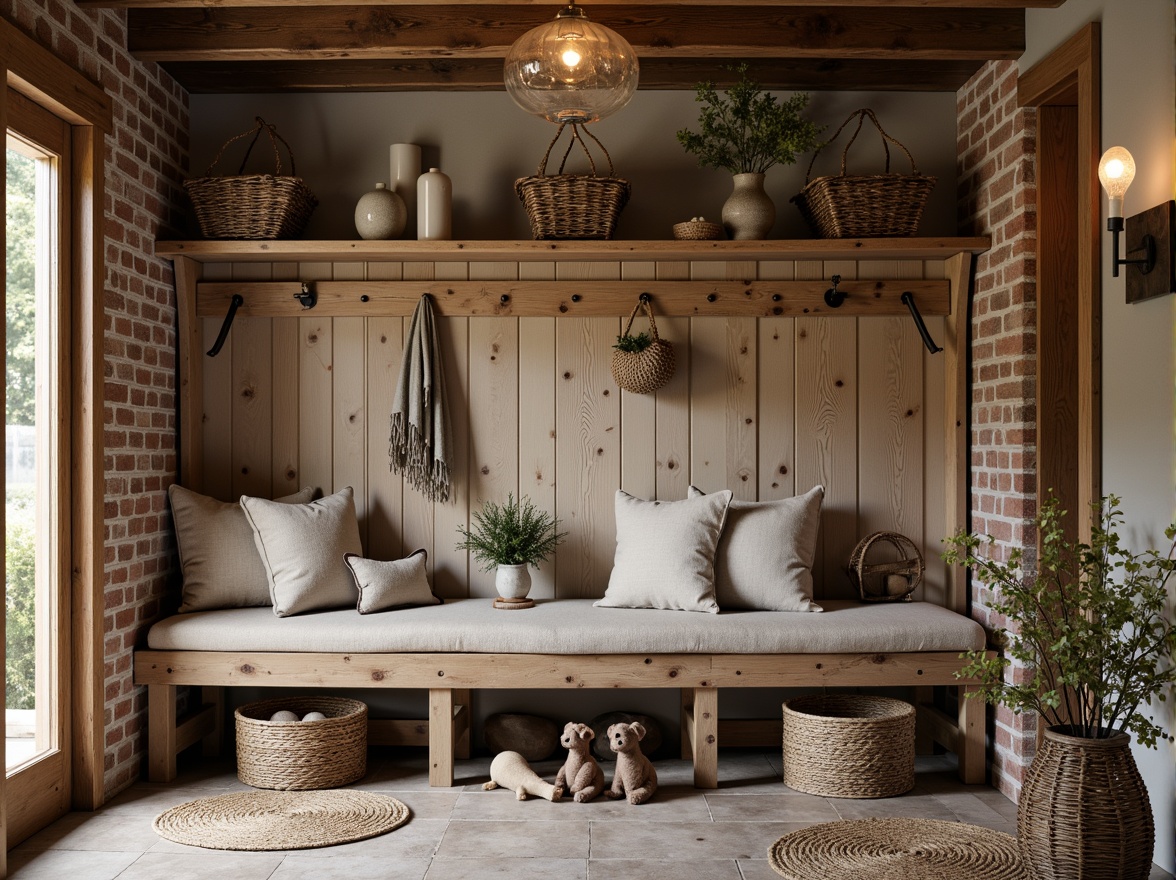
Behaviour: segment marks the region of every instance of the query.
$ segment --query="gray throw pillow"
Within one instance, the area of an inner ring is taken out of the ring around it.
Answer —
[[[813,601],[812,567],[815,556],[824,490],[820,485],[794,498],[762,502],[731,501],[723,534],[719,542],[715,566],[716,597],[720,609],[747,609],[773,611],[822,611],[821,607]],[[705,497],[691,485],[688,497]]]
[[[441,604],[441,600],[433,594],[427,579],[427,553],[425,549],[418,549],[404,559],[391,561],[370,560],[351,553],[344,555],[345,563],[350,571],[359,594],[357,609],[361,615],[401,607]]]
[[[594,604],[601,607],[622,607],[696,611],[718,613],[719,607],[715,600],[714,567],[715,556],[732,492],[725,491],[682,501],[645,501],[618,490],[615,501],[617,543],[614,564],[605,596]]]
[[[309,611],[352,606],[355,601],[355,585],[344,562],[346,553],[363,554],[351,487],[346,487],[334,494],[308,504],[286,505],[247,496],[241,499],[241,505],[252,528],[256,545],[268,578],[274,612],[279,618]]]
[[[195,492],[174,483],[168,489],[183,580],[180,613],[236,607],[262,606],[271,604],[267,575],[260,559],[248,521],[239,503],[227,503]],[[312,500],[315,489],[307,487],[294,494],[277,499],[278,504],[303,504]]]

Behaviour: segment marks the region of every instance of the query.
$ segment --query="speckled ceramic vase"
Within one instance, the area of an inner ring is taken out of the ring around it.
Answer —
[[[764,173],[738,173],[733,175],[734,190],[722,207],[722,222],[730,238],[734,240],[761,240],[767,238],[775,221],[776,212],[774,204],[764,189]]]
[[[384,183],[377,183],[374,190],[362,196],[357,203],[354,217],[356,229],[361,238],[367,240],[381,240],[398,238],[404,231],[407,218],[407,211],[403,200],[394,192],[388,189]]]
[[[495,587],[500,596],[505,599],[522,599],[527,597],[532,584],[528,564],[507,565],[499,564],[496,569]]]

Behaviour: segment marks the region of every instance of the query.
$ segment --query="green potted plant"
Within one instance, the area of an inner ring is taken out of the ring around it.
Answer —
[[[1008,623],[995,634],[1000,653],[969,652],[969,665],[959,674],[979,679],[978,695],[1015,713],[1036,712],[1049,725],[1022,788],[1018,809],[1018,835],[1023,856],[1040,880],[1082,880],[1086,878],[1146,878],[1150,869],[1155,833],[1148,796],[1129,749],[1130,735],[1149,748],[1170,737],[1146,712],[1153,700],[1164,702],[1176,679],[1176,631],[1171,616],[1167,587],[1176,568],[1173,551],[1132,553],[1119,537],[1123,516],[1113,494],[1093,505],[1090,543],[1068,539],[1064,526],[1065,513],[1055,497],[1044,502],[1036,518],[1040,547],[1035,566],[1018,548],[1003,562],[992,551],[993,541],[962,533],[948,540],[947,563],[970,566],[975,576],[994,591],[992,609]],[[1169,542],[1176,538],[1175,523],[1164,531]]]
[[[487,499],[479,510],[471,513],[471,529],[459,525],[457,530],[465,539],[457,544],[458,549],[469,551],[480,564],[483,571],[496,570],[496,589],[504,600],[525,600],[531,586],[529,566],[542,564],[567,535],[558,530],[559,520],[545,511],[538,510],[527,496],[517,499],[509,492],[506,502],[500,505]]]
[[[808,94],[798,94],[785,101],[780,101],[747,76],[748,67],[746,63],[729,69],[740,78],[721,95],[710,81],[696,85],[696,101],[703,105],[699,117],[699,132],[684,129],[677,132],[677,138],[687,152],[698,156],[700,166],[725,169],[733,174],[734,190],[722,209],[723,223],[730,237],[745,240],[766,238],[775,220],[775,207],[763,187],[765,172],[776,164],[794,164],[798,155],[816,148],[821,128],[800,115],[808,103]]]

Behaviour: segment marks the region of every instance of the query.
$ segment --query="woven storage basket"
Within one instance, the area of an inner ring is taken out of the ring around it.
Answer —
[[[294,154],[287,142],[278,135],[274,126],[257,117],[255,127],[232,138],[224,144],[203,176],[185,181],[184,186],[193,204],[202,235],[210,239],[235,239],[266,240],[292,238],[302,233],[318,201],[303,180],[296,176]],[[249,156],[263,129],[269,135],[275,158],[275,174],[242,174]],[[251,134],[252,138],[236,176],[211,176],[227,146]],[[283,175],[279,141],[290,155],[290,175]]]
[[[366,756],[368,711],[364,703],[350,699],[330,697],[297,697],[272,699],[243,705],[235,711],[238,776],[243,783],[259,788],[285,790],[322,789],[342,786],[362,778],[366,771]],[[311,711],[322,712],[327,718],[317,721],[280,723],[268,721],[280,709],[291,710],[300,717]]]
[[[639,310],[644,309],[650,325],[651,344],[639,352],[628,352],[618,349],[614,350],[611,367],[614,379],[620,388],[632,393],[643,394],[649,393],[665,385],[673,375],[675,367],[675,355],[672,345],[659,337],[650,301],[643,296],[634,308],[622,335],[628,336],[634,320]]]
[[[722,224],[704,221],[688,221],[676,224],[672,227],[674,239],[679,240],[721,240],[725,238],[725,232]]]
[[[895,532],[879,531],[871,534],[862,539],[852,551],[847,571],[860,596],[863,601],[888,601],[909,600],[910,596],[922,583],[925,567],[924,558],[915,544],[905,536]],[[870,552],[874,551],[875,561],[869,561]],[[879,554],[897,558],[878,559]]]
[[[525,207],[535,240],[608,239],[612,237],[619,214],[629,199],[631,189],[629,181],[615,177],[611,157],[600,141],[585,128],[584,132],[600,147],[609,163],[608,176],[598,176],[595,163],[580,134],[580,126],[571,122],[572,137],[560,163],[559,172],[552,176],[546,175],[547,162],[552,149],[568,123],[563,123],[545,152],[535,176],[518,179],[515,184],[516,193]],[[580,144],[589,160],[591,175],[564,174],[564,166],[575,142]]]
[[[915,709],[909,704],[893,698],[847,694],[814,694],[788,700],[783,705],[783,782],[793,789],[820,796],[852,798],[875,798],[896,796],[914,787],[915,727]]]
[[[809,179],[814,164],[824,145],[815,152],[806,175],[806,184],[800,193],[792,198],[815,234],[824,238],[915,236],[928,195],[936,182],[936,177],[919,174],[914,159],[906,147],[883,130],[871,109],[858,109],[846,120],[826,145],[834,140],[856,117],[857,127],[842,153],[840,175]],[[846,172],[847,152],[859,133],[866,117],[871,120],[881,135],[885,156],[885,174],[851,175]],[[911,165],[910,175],[890,172],[890,151],[888,143],[895,145],[905,154]]]

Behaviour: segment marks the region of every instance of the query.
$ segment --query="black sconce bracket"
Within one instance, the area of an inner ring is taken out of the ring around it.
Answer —
[[[1173,236],[1176,229],[1176,201],[1168,201],[1127,219],[1125,224],[1123,218],[1108,218],[1107,227],[1112,234],[1112,271],[1114,276],[1119,276],[1119,266],[1126,266],[1126,302],[1131,304],[1176,291],[1176,243]],[[1125,227],[1126,258],[1120,258],[1119,237]]]

